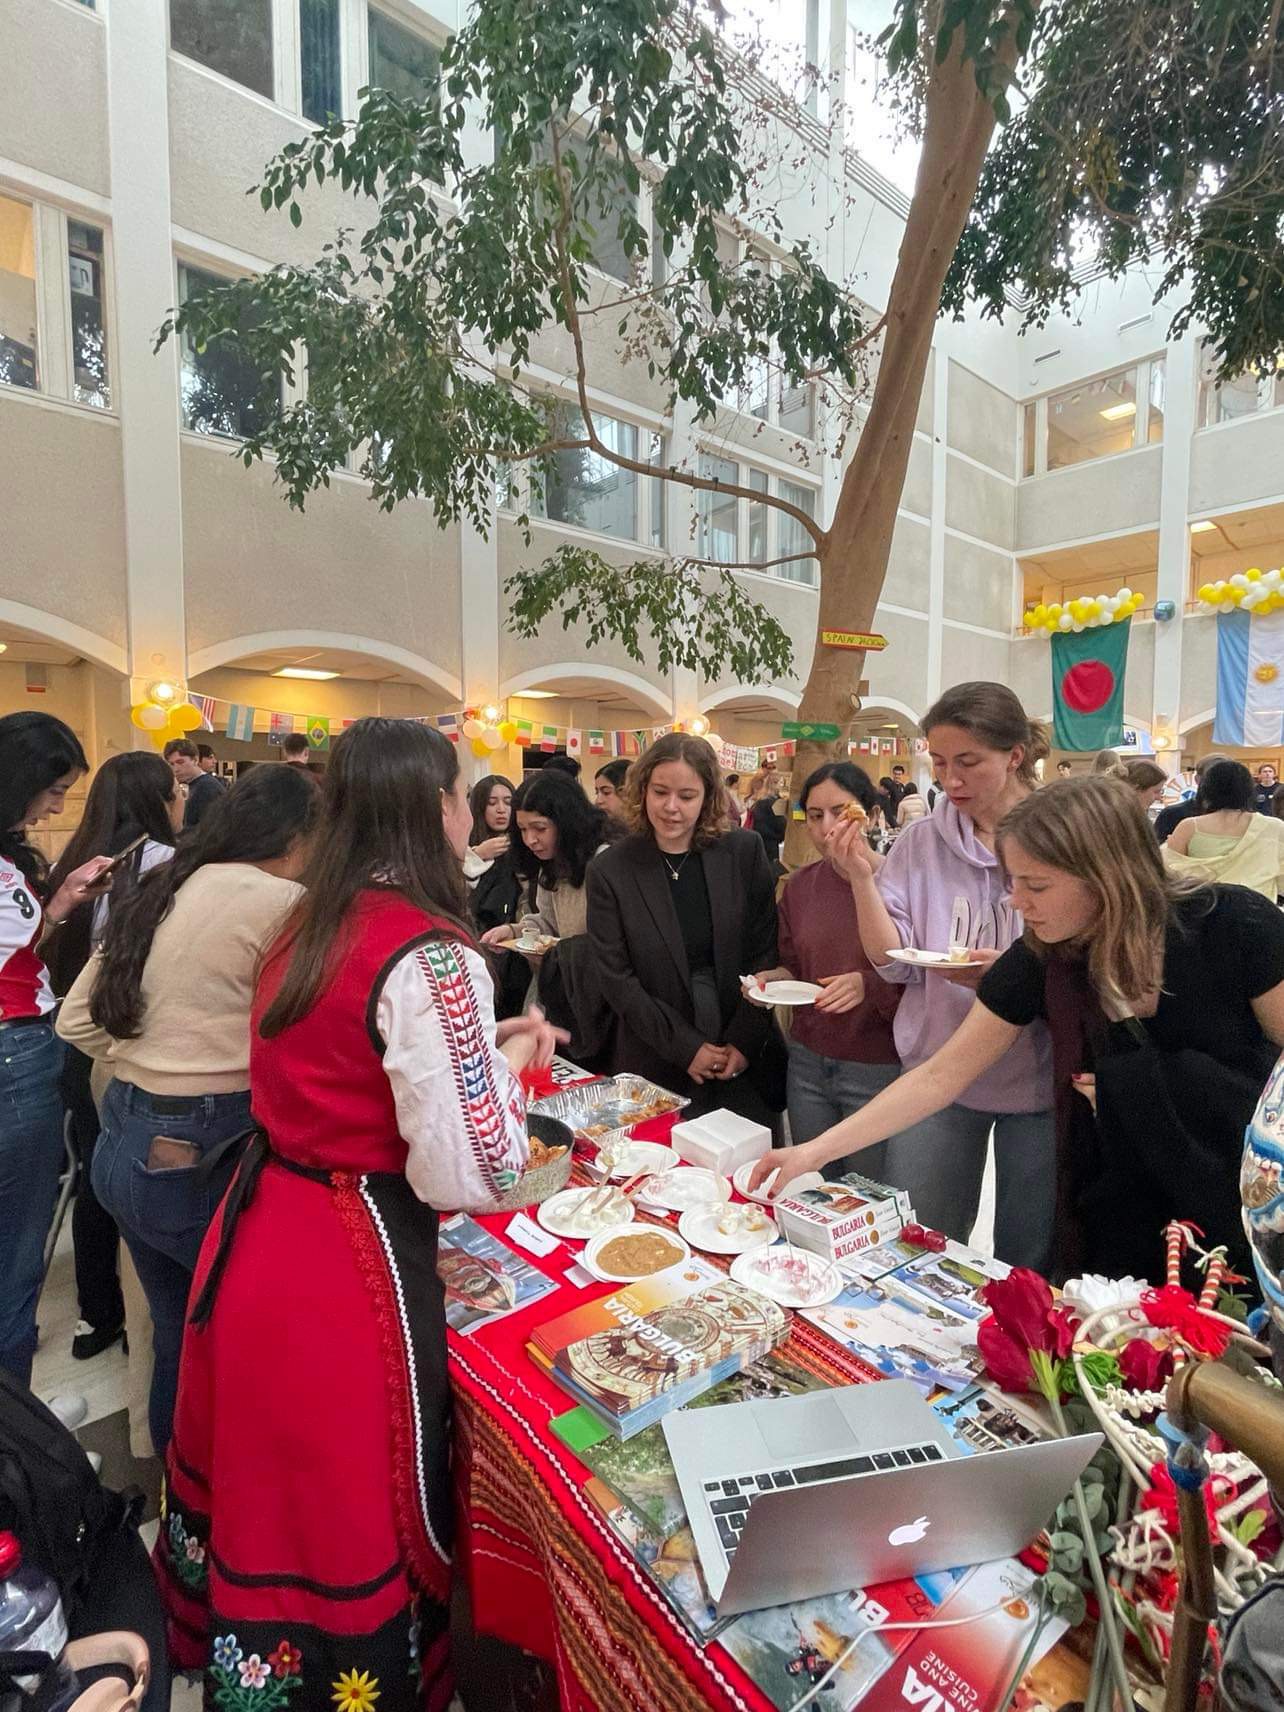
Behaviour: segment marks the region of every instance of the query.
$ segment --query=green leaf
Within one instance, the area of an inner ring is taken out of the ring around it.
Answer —
[[[1263,1532],[1267,1524],[1269,1514],[1263,1509],[1252,1509],[1237,1518],[1230,1530],[1233,1535],[1242,1545],[1251,1546]]]
[[[300,206],[297,202],[291,202],[289,208],[289,217],[292,225],[296,228],[300,227],[302,223],[302,210]]]

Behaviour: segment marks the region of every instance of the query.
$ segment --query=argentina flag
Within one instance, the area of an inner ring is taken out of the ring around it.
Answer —
[[[1279,748],[1284,741],[1284,610],[1257,616],[1241,608],[1217,616],[1217,684],[1213,744],[1219,748]]]

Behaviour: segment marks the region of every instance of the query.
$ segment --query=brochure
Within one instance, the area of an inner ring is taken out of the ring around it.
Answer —
[[[445,1313],[448,1327],[463,1334],[523,1308],[558,1289],[557,1282],[534,1268],[466,1214],[458,1214],[439,1228],[437,1270],[445,1289]]]
[[[982,1365],[975,1341],[975,1321],[940,1305],[927,1294],[907,1286],[895,1272],[872,1284],[852,1285],[829,1306],[804,1311],[803,1317],[886,1376],[907,1378],[927,1397],[939,1389],[960,1393],[976,1384]]]

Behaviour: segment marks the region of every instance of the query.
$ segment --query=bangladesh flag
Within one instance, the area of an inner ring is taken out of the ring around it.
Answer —
[[[1086,629],[1079,633],[1058,631],[1051,638],[1051,652],[1055,747],[1072,752],[1087,752],[1115,746],[1122,742],[1123,729],[1125,669],[1131,619]]]

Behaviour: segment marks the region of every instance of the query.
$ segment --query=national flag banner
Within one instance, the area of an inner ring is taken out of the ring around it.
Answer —
[[[356,718],[344,718],[341,723],[342,730],[347,731],[350,727],[356,723]]]
[[[607,734],[612,757],[619,758],[625,756],[624,739],[624,732],[616,730]]]
[[[1213,743],[1216,748],[1278,748],[1284,735],[1284,610],[1259,616],[1239,608],[1217,617],[1217,667]]]
[[[531,745],[533,737],[533,728],[531,720],[519,719],[514,722],[516,726],[516,733],[515,742],[517,746],[525,748]]]
[[[269,715],[269,722],[268,743],[273,746],[279,746],[283,743],[285,736],[292,734],[294,729],[294,718],[292,714],[274,712]]]
[[[785,740],[779,747],[778,752],[780,756],[787,758],[791,758],[795,756],[796,752],[796,744],[795,740]]]
[[[448,713],[436,716],[436,726],[439,732],[453,743],[459,743],[459,716],[455,713]]]
[[[557,749],[559,732],[557,727],[549,725],[543,725],[541,733],[540,749],[544,752],[551,753]]]
[[[669,733],[672,728],[668,726],[657,726],[652,728],[651,735],[652,742],[658,741],[663,737]]]
[[[306,723],[306,730],[309,748],[313,751],[328,751],[330,744],[330,722],[327,716],[308,715]]]
[[[254,733],[255,709],[251,706],[240,704],[229,704],[225,733],[230,739],[247,742],[252,740]]]
[[[202,720],[202,729],[212,732],[214,728],[213,723],[215,708],[216,698],[211,696],[198,696],[189,698],[201,714]]]
[[[566,752],[568,756],[579,759],[583,750],[583,739],[582,730],[572,728],[567,731],[566,746]]]
[[[599,755],[607,752],[606,734],[602,731],[589,730],[588,735],[588,743],[589,753],[593,755]]]
[[[1119,744],[1122,740],[1125,668],[1131,619],[1052,635],[1050,647],[1051,656],[1055,747],[1070,752],[1093,752]]]

